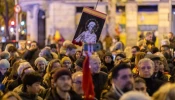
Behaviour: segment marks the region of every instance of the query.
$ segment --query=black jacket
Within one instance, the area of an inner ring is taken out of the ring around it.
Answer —
[[[103,97],[101,97],[102,100],[119,100],[121,96],[120,95],[123,95],[119,93],[116,92],[112,86],[110,90]],[[119,94],[120,94],[120,95]]]
[[[154,93],[155,92],[164,84],[164,82],[158,79],[155,79],[151,77],[152,78],[142,78],[145,80],[147,88],[147,91],[150,96],[152,96]]]
[[[108,78],[107,74],[103,72],[99,72],[98,74],[93,74],[92,77],[94,86],[95,96],[98,100],[100,100],[100,97],[103,90],[106,82],[107,82],[107,78]]]
[[[44,95],[43,96],[44,100],[64,100],[64,99],[60,97],[57,93],[55,87],[54,89],[48,88],[50,89],[46,90]],[[70,100],[83,100],[82,97],[77,94],[73,91],[71,91],[69,92],[70,96]]]

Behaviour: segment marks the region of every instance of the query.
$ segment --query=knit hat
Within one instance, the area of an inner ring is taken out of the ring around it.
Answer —
[[[61,65],[65,62],[63,61],[69,60],[70,61],[72,60],[68,57],[63,57],[61,60]]]
[[[106,52],[104,56],[104,60],[106,56],[112,57],[110,58],[113,59],[112,53],[110,52]]]
[[[10,64],[8,60],[4,59],[0,60],[0,68],[9,68],[10,66]]]
[[[9,59],[10,57],[10,53],[6,51],[4,51],[0,53],[0,58],[3,59]]]
[[[38,62],[43,61],[47,66],[47,62],[46,59],[42,57],[38,57],[35,61],[34,65],[35,64],[36,67],[38,63]]]
[[[82,68],[83,66],[84,59],[80,58],[76,60],[75,63],[77,65]]]
[[[58,78],[64,75],[68,75],[71,79],[71,72],[66,68],[59,68],[55,73],[53,78],[54,80],[54,82],[56,82]]]
[[[157,55],[152,54],[148,54],[144,57],[147,58],[148,58],[152,60],[153,61],[157,60],[161,60],[161,58]]]

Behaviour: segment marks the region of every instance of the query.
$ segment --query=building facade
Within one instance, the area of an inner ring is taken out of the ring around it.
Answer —
[[[108,31],[112,36],[118,32],[121,34],[122,40],[126,45],[135,45],[138,38],[138,33],[145,31],[156,31],[158,39],[159,40],[163,38],[163,35],[171,31],[175,32],[175,29],[173,28],[175,21],[174,12],[173,14],[175,0],[170,1],[168,0],[128,0],[126,3],[126,0],[99,0],[98,6],[97,6],[96,10],[108,14],[108,17],[106,21],[106,24],[103,29],[101,39],[103,39]],[[57,30],[65,39],[72,40],[76,30],[79,20],[81,16],[81,12],[83,7],[89,7],[93,8],[96,4],[97,0],[19,0],[19,3],[23,11],[27,13],[27,34],[29,34],[29,40],[34,40],[40,42],[41,46],[47,44],[47,37],[54,35]]]

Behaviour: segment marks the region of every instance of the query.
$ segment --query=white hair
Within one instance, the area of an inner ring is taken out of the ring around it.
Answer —
[[[148,96],[147,96],[141,92],[135,91],[131,91],[126,93],[119,99],[122,100],[150,100],[152,99]]]
[[[141,67],[141,64],[145,62],[149,62],[152,66],[153,68],[155,66],[154,62],[150,59],[148,58],[145,58],[141,59],[138,63],[138,67]]]
[[[27,67],[31,67],[32,69],[32,67],[29,62],[24,62],[20,64],[17,70],[18,75],[20,76],[22,74],[23,70],[27,68]]]

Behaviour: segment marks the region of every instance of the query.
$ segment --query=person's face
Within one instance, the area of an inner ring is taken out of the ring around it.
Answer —
[[[105,63],[111,63],[112,59],[110,56],[106,56],[105,59]]]
[[[116,56],[115,61],[115,65],[117,65],[119,61],[121,61],[123,58],[119,56]]]
[[[54,62],[56,63],[53,63],[51,71],[52,70],[53,70],[57,68],[61,68],[61,66],[59,62]]]
[[[81,52],[76,52],[76,59],[79,59],[81,56]]]
[[[98,59],[94,59],[90,61],[91,74],[92,73],[99,73],[101,68],[100,69],[101,65],[101,62],[99,58]]]
[[[140,91],[144,93],[147,93],[146,88],[147,90],[146,85],[147,84],[140,82],[139,83],[135,83],[135,89],[138,91]]]
[[[132,54],[134,57],[137,52],[136,48],[132,48]]]
[[[31,94],[38,94],[40,91],[40,86],[41,88],[40,84],[42,83],[39,82],[37,82],[33,84],[30,86],[28,86],[28,88]]]
[[[165,52],[169,53],[170,49],[167,47],[161,47],[161,52]]]
[[[21,49],[25,49],[26,47],[26,43],[25,42],[21,42],[20,45]]]
[[[71,64],[72,64],[70,60],[66,60],[63,62],[63,66],[61,67],[69,68],[67,69],[71,68]]]
[[[148,41],[152,41],[152,36],[153,38],[152,34],[151,34],[147,36],[146,39]]]
[[[76,76],[74,80],[73,79],[73,83],[72,87],[75,92],[80,95],[84,94],[82,87],[82,74],[81,74],[77,76]]]
[[[75,70],[78,71],[82,71],[82,68],[75,64]]]
[[[138,69],[139,71],[139,75],[144,78],[150,78],[153,74],[154,70],[154,66],[149,62],[143,62]]]
[[[44,61],[40,61],[39,63],[38,61],[37,68],[39,72],[44,72],[45,70],[46,65]]]
[[[173,37],[172,34],[168,33],[168,38],[171,39]]]
[[[6,74],[4,73],[7,72],[7,68],[0,68],[0,71],[2,75]]]
[[[62,91],[64,92],[68,92],[71,88],[72,84],[72,80],[70,76],[66,75],[61,75],[63,76],[60,76],[57,80],[55,84],[56,84],[56,88],[57,88]]]
[[[12,96],[10,96],[10,97],[5,100],[18,100],[16,97]]]
[[[163,73],[164,73],[164,65],[161,63],[159,67],[159,71]]]
[[[76,49],[71,49],[73,50],[69,50],[69,55],[75,55],[76,51]]]
[[[134,81],[133,76],[131,70],[132,69],[126,68],[128,69],[123,69],[118,72],[118,78],[117,76],[115,80],[114,78],[115,85],[120,88],[123,92],[125,92],[129,91],[133,89]]]
[[[154,61],[155,65],[155,71],[153,72],[158,72],[161,64],[161,61],[157,60]]]
[[[31,47],[30,48],[32,49],[36,49],[37,48],[37,44],[35,43],[31,43]]]

